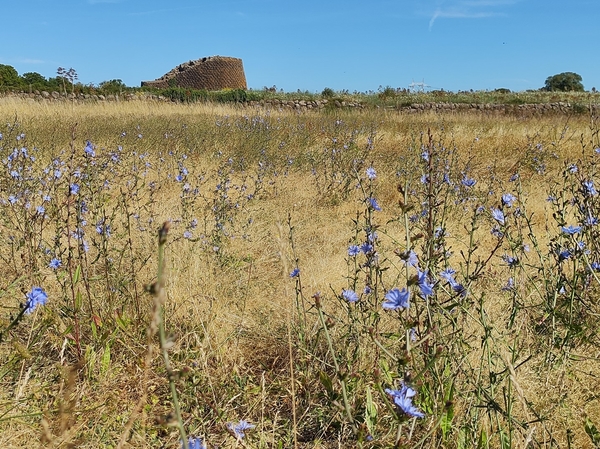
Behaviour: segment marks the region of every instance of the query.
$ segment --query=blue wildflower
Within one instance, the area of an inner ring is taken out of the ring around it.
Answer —
[[[467,290],[463,285],[456,282],[453,284],[451,284],[452,290],[463,298],[467,296]]]
[[[58,269],[61,265],[62,263],[60,259],[56,258],[53,258],[49,263],[48,267],[55,270]]]
[[[353,257],[357,256],[360,252],[360,248],[356,245],[350,245],[348,248],[348,255],[352,257]]]
[[[402,382],[401,390],[385,389],[385,392],[390,395],[395,405],[405,414],[411,417],[416,417],[421,418],[425,417],[425,414],[415,407],[412,403],[412,398],[416,395],[416,391]]]
[[[48,297],[47,293],[40,287],[33,287],[31,291],[26,294],[27,300],[25,312],[27,314],[31,314],[35,309],[39,305],[45,305]]]
[[[584,193],[589,196],[594,196],[598,194],[597,190],[595,189],[593,180],[588,180],[583,182]]]
[[[582,227],[580,226],[576,226],[570,225],[566,227],[561,227],[562,232],[569,235],[574,235],[579,233],[580,231],[581,233]]]
[[[499,224],[504,225],[505,223],[505,216],[502,210],[494,208],[491,209],[492,218],[496,220]]]
[[[354,290],[350,289],[344,289],[342,292],[342,297],[346,300],[351,303],[358,302],[359,298],[357,294]]]
[[[440,277],[445,280],[452,285],[454,283],[456,283],[454,276],[457,272],[451,268],[447,268],[447,269],[439,273]]]
[[[385,296],[384,295],[385,300],[382,305],[383,308],[389,310],[396,310],[401,308],[405,309],[409,307],[410,292],[405,288],[400,290],[396,288],[387,292]]]
[[[365,295],[369,295],[372,291],[372,288],[368,285],[367,284],[364,288],[363,292]]]
[[[407,265],[413,267],[417,267],[419,262],[417,254],[412,250],[409,251],[401,254],[400,255],[401,260]]]
[[[74,183],[70,185],[70,194],[73,195],[77,195],[79,192],[80,188],[79,184],[75,183]]]
[[[300,271],[300,269],[298,268],[294,268],[292,272],[289,274],[290,278],[294,278],[299,277]]]
[[[97,222],[96,227],[96,231],[99,235],[103,235],[107,237],[111,237],[111,228],[109,224],[105,224],[105,221],[106,220],[102,219]]]
[[[600,271],[600,263],[598,262],[592,262],[590,266],[593,271]]]
[[[371,197],[367,199],[370,208],[376,211],[381,211],[381,209],[376,199],[372,197]]]
[[[513,182],[517,180],[518,178],[519,180],[519,175],[520,174],[516,173],[514,174],[509,178],[509,182]]]
[[[518,258],[513,257],[509,255],[506,254],[502,256],[502,258],[507,264],[510,268],[513,268],[517,266],[519,262]]]
[[[255,425],[251,424],[244,420],[240,420],[240,422],[236,424],[232,423],[227,423],[227,427],[234,436],[238,439],[243,439],[245,436],[245,431],[251,429],[255,427]]]
[[[373,245],[367,242],[365,242],[360,246],[360,250],[365,254],[369,254],[369,253],[373,252],[374,248]]]
[[[191,239],[193,235],[191,231],[187,230],[185,232],[184,230],[183,237],[186,239]]]
[[[374,180],[376,177],[376,170],[372,167],[370,167],[366,169],[366,173],[367,177],[371,180]]]
[[[567,250],[560,251],[558,255],[559,261],[563,261],[570,258],[572,255],[572,251],[569,249],[565,249]]]
[[[182,444],[182,449],[207,449],[207,447],[203,440],[199,437],[189,437],[187,446],[184,444]]]
[[[426,298],[432,295],[434,286],[429,279],[428,270],[422,272],[418,270],[417,271],[418,285],[422,296]]]
[[[504,233],[496,226],[494,226],[491,231],[491,234],[497,237],[498,238],[502,238],[504,235]]]
[[[511,277],[510,277],[507,282],[507,283],[503,288],[502,286],[502,291],[510,291],[514,290],[514,279]]]
[[[477,182],[475,179],[469,178],[465,175],[461,181],[462,184],[466,187],[473,187],[476,183]]]
[[[588,216],[586,219],[585,224],[588,226],[594,226],[598,224],[599,222],[598,218],[592,216]]]
[[[92,143],[88,140],[86,143],[86,147],[85,147],[84,151],[86,155],[92,157],[92,158],[96,156],[96,154]]]
[[[515,200],[516,202],[516,197],[510,193],[504,193],[501,198],[502,204],[507,206],[508,207],[512,207],[512,206]]]

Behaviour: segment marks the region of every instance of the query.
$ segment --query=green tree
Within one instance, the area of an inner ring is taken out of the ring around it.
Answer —
[[[580,92],[584,91],[584,87],[582,83],[582,78],[579,74],[572,72],[564,72],[559,74],[548,77],[545,82],[545,86],[542,90],[551,91],[564,91],[562,92],[575,91]]]
[[[120,94],[128,89],[126,85],[125,85],[121,79],[114,79],[109,81],[104,81],[99,84],[99,89],[103,92],[107,94]]]
[[[36,72],[27,72],[22,75],[21,78],[23,82],[24,83],[28,85],[45,85],[47,82],[46,78],[40,74]]]
[[[19,76],[17,71],[12,66],[0,64],[0,87],[19,87],[21,84],[21,80]]]
[[[21,83],[25,88],[41,90],[44,90],[48,88],[48,82],[46,78],[40,74],[36,72],[28,72],[23,74],[20,78],[21,78]]]

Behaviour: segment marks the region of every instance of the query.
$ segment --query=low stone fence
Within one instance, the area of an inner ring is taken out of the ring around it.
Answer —
[[[534,104],[489,104],[467,103],[416,103],[409,105],[387,106],[370,106],[363,103],[337,99],[299,100],[270,99],[266,100],[241,102],[236,104],[242,108],[281,110],[292,110],[300,112],[317,111],[327,108],[334,109],[355,109],[359,110],[372,108],[381,109],[407,114],[415,114],[427,112],[440,113],[482,113],[488,115],[507,115],[530,116],[554,114],[564,115],[575,114],[600,114],[600,104],[592,104],[586,105],[561,102]],[[173,102],[167,97],[145,93],[128,93],[121,95],[67,94],[56,92],[37,91],[32,93],[14,92],[0,94],[0,98],[5,97],[15,97],[31,101],[66,101],[78,103],[84,102],[152,101],[163,102]]]

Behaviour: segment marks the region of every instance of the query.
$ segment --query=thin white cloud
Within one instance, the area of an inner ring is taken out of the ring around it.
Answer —
[[[436,20],[441,18],[456,19],[479,19],[506,15],[503,11],[499,10],[500,7],[515,4],[518,0],[451,0],[447,2],[442,1],[432,14],[429,23],[429,30],[431,30]]]
[[[31,64],[36,65],[45,64],[48,62],[43,60],[32,58],[14,58],[8,59],[0,58],[0,64],[6,64],[10,65],[15,64]]]

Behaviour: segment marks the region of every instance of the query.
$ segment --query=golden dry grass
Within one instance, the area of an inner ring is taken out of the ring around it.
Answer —
[[[80,153],[89,138],[102,155],[122,145],[124,165],[145,152],[152,166],[144,182],[156,181],[162,186],[145,211],[134,198],[128,197],[131,212],[153,218],[146,231],[133,233],[132,242],[138,262],[137,282],[151,282],[155,271],[153,230],[166,219],[174,221],[167,250],[168,270],[166,326],[173,335],[172,357],[177,368],[192,371],[179,385],[189,434],[204,434],[212,444],[231,448],[237,444],[223,432],[225,422],[250,418],[260,430],[249,439],[248,447],[291,447],[293,395],[290,374],[289,338],[295,338],[295,290],[288,273],[299,263],[305,300],[318,291],[331,295],[347,286],[347,245],[355,240],[352,221],[364,203],[358,190],[352,189],[347,197],[337,193],[324,195],[316,189],[310,160],[330,144],[333,136],[343,136],[361,148],[374,130],[374,147],[361,170],[372,163],[378,173],[376,191],[383,210],[376,218],[385,228],[380,245],[390,253],[404,242],[404,227],[395,221],[399,216],[398,170],[432,133],[434,144],[456,149],[457,164],[497,195],[509,186],[508,178],[518,170],[527,207],[543,246],[550,239],[545,228],[549,215],[546,197],[565,161],[577,159],[597,136],[587,117],[528,118],[461,114],[402,115],[388,111],[310,113],[252,110],[220,105],[185,105],[145,102],[82,104],[33,103],[0,98],[0,120],[25,133],[28,148],[38,147],[41,161],[69,152],[72,141]],[[166,377],[158,356],[149,367],[144,365],[146,323],[130,303],[121,309],[129,324],[102,330],[108,334],[100,345],[85,322],[84,359],[77,362],[72,341],[65,337],[72,322],[59,312],[58,298],[64,294],[42,263],[38,272],[23,272],[19,287],[27,290],[33,281],[43,280],[50,297],[47,308],[20,325],[0,347],[0,359],[7,369],[0,371],[0,447],[26,447],[34,441],[50,447],[115,447],[139,397],[147,396],[126,447],[177,447],[176,428],[165,425],[171,408]],[[514,447],[524,447],[530,433],[542,447],[564,447],[570,431],[572,448],[590,445],[582,426],[585,415],[600,424],[598,347],[585,346],[552,363],[541,359],[526,313],[509,330],[492,323],[506,323],[510,304],[500,290],[509,274],[506,267],[495,261],[474,288],[473,297],[486,294],[485,313],[493,328],[496,355],[510,370],[515,416],[528,421],[544,420],[514,434]],[[211,237],[219,180],[229,158],[247,168],[230,173],[230,199],[241,207],[228,206],[235,238],[226,239],[217,257]],[[468,249],[467,212],[456,206],[447,225],[455,257]],[[306,365],[312,355],[294,351],[296,392],[319,388]],[[181,185],[173,181],[181,161],[190,170],[190,184],[205,195],[188,207],[181,202]],[[517,333],[521,344],[535,361],[515,369],[509,344]],[[535,175],[530,154],[538,143],[544,145],[548,175]],[[301,407],[296,402],[298,422],[314,424],[325,419],[313,417],[309,393]],[[196,243],[181,237],[190,218],[207,224],[205,236],[195,231]],[[335,447],[332,434],[314,429],[319,438],[302,443],[306,447]],[[19,292],[8,287],[8,277],[2,287],[1,304],[8,309],[19,301]],[[91,295],[107,326],[115,326],[113,310],[104,310],[106,297]],[[245,201],[240,186],[259,182],[262,190],[254,201]],[[481,255],[494,246],[495,239],[486,230],[477,235]],[[463,362],[477,367],[483,351],[475,347]],[[479,339],[475,316],[463,323],[473,327],[472,343]],[[152,299],[138,295],[144,318]],[[116,231],[123,231],[123,215],[114,218]],[[90,266],[90,278],[103,276],[98,267]],[[16,142],[7,143],[6,129],[3,159]],[[32,337],[28,329],[42,329],[45,334]],[[18,344],[26,348],[27,355],[15,355]],[[456,413],[466,412],[471,404],[459,404]],[[4,241],[11,232],[5,223],[1,234]],[[402,271],[390,256],[391,272]],[[5,241],[1,250],[6,261],[10,256]],[[259,161],[269,165],[261,179]],[[293,250],[288,223],[293,224]],[[434,425],[429,419],[421,435]],[[287,158],[294,160],[284,175]],[[15,260],[15,270],[27,270]],[[489,419],[481,411],[481,423]],[[119,199],[117,188],[111,201]]]

